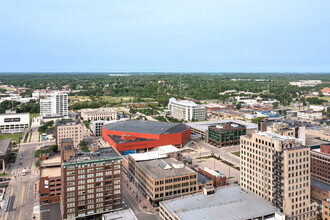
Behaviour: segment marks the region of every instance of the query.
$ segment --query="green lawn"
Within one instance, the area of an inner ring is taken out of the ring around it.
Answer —
[[[231,152],[232,154],[238,157],[240,157],[240,151],[236,151],[238,152]]]
[[[330,101],[330,96],[326,96],[322,97],[318,97],[319,99],[323,99],[328,101],[329,103]]]
[[[15,141],[17,144],[19,140],[19,138],[22,138],[22,133],[16,133],[14,134],[1,134],[0,136],[0,140],[2,140],[8,138],[12,138],[12,141]]]

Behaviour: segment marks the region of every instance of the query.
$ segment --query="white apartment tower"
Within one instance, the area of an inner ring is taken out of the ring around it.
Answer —
[[[66,93],[58,92],[53,92],[55,93],[50,93],[45,99],[41,99],[40,102],[40,116],[45,117],[60,116],[60,117],[69,115],[68,114],[68,96]]]
[[[311,205],[310,190],[310,149],[302,145],[301,140],[293,137],[284,136],[268,132],[260,132],[241,137],[240,154],[241,161],[240,174],[240,183],[241,187],[253,193],[276,206],[290,219],[314,219],[315,215],[314,208],[315,204]]]
[[[174,118],[178,119],[179,120],[183,120],[190,121],[194,119],[199,121],[201,120],[205,120],[206,114],[206,108],[191,101],[183,100],[178,101],[174,98],[170,98],[169,100],[168,109],[169,109],[171,113],[170,115]]]

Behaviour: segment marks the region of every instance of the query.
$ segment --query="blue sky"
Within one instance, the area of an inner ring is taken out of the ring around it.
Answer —
[[[0,10],[0,72],[76,72],[164,71],[229,72],[233,71],[246,72],[278,71],[283,72],[330,72],[330,0],[324,0],[239,0],[198,0],[141,0],[137,1],[119,0],[2,0]]]

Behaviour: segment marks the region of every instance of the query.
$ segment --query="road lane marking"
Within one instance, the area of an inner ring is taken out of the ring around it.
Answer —
[[[129,201],[128,201],[131,205],[135,211],[136,212],[138,212],[137,208],[133,205],[133,203],[129,197],[128,193],[124,190],[127,198]]]
[[[18,220],[20,220],[21,216],[22,205],[23,201],[24,193],[24,189],[25,185],[23,185],[22,194],[20,207],[19,216]]]

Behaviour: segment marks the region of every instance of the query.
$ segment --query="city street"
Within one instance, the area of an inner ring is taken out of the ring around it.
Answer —
[[[39,134],[38,129],[40,125],[40,117],[36,117],[32,119],[31,129],[32,131],[31,143],[35,143],[39,142]]]
[[[36,148],[38,144],[21,144],[15,164],[13,164],[9,172],[13,176],[12,180],[9,184],[7,196],[10,196],[8,206],[8,212],[5,213],[5,219],[9,220],[14,219],[20,220],[21,219],[32,219],[32,212],[35,201],[34,193],[35,183],[37,181],[38,177],[37,171],[34,166],[34,153]],[[26,169],[26,176],[21,175],[24,168]],[[20,155],[24,156],[20,159]],[[18,165],[21,161],[22,165]]]

